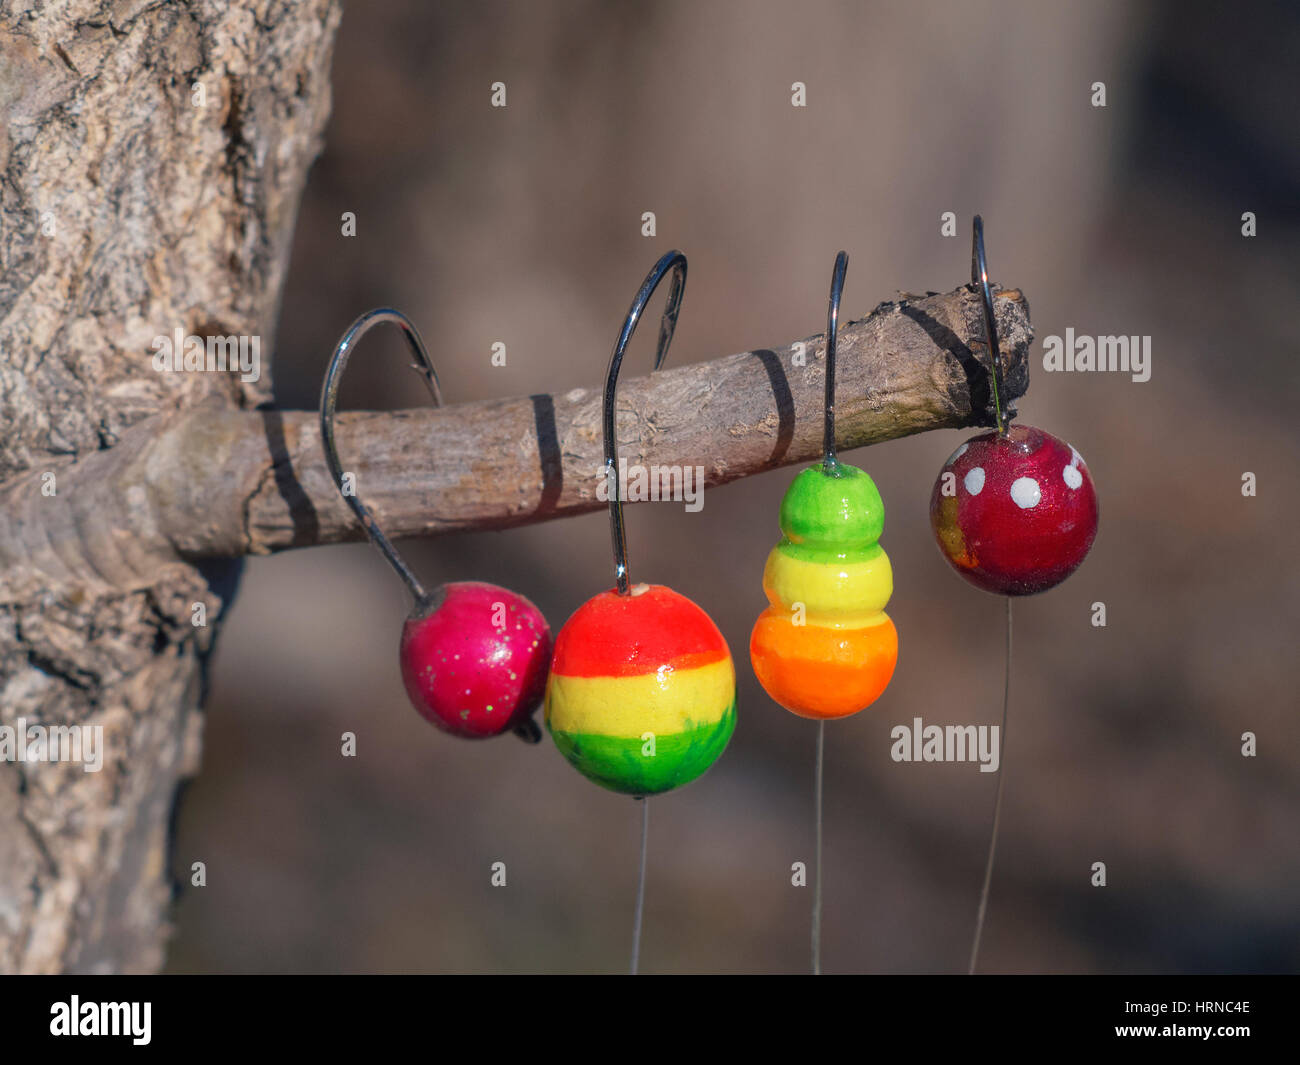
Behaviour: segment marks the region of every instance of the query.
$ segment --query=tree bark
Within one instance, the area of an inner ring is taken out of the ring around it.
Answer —
[[[10,117],[0,147],[0,426],[0,726],[102,725],[107,754],[100,773],[76,765],[0,761],[0,972],[152,971],[160,966],[167,929],[168,824],[178,780],[197,769],[204,664],[242,556],[362,536],[324,467],[315,413],[257,410],[270,396],[267,345],[258,381],[227,373],[158,373],[153,366],[155,336],[271,336],[297,203],[329,109],[328,69],[339,12],[336,0],[146,2],[102,0],[91,15],[0,13],[0,99]],[[525,524],[597,509],[602,456],[599,389],[390,414],[348,413],[338,419],[341,460],[392,537]],[[822,433],[823,337],[626,380],[619,389],[620,455],[632,466],[703,466],[707,486],[818,456]],[[845,449],[935,428],[993,424],[981,306],[969,286],[941,295],[905,296],[842,328],[837,368],[837,443]],[[996,300],[1006,403],[1024,394],[1031,332],[1026,301],[1012,289]],[[194,625],[196,603],[205,606],[206,624]]]
[[[78,471],[127,444],[154,422],[209,410],[231,414],[269,399],[269,376],[247,383],[232,375],[155,373],[151,340],[181,327],[186,334],[271,336],[305,171],[319,150],[329,106],[329,66],[340,10],[336,0],[102,1],[0,9],[0,103],[7,117],[0,143],[0,465],[6,523],[21,509],[8,489],[31,478],[55,491],[27,519],[50,524],[87,489]],[[167,928],[169,817],[178,778],[197,766],[202,671],[232,566],[199,569],[177,561],[128,586],[78,562],[76,541],[64,540],[68,577],[21,563],[6,567],[0,610],[0,726],[101,725],[107,752],[101,772],[85,772],[78,764],[0,761],[0,972],[152,971],[160,967]],[[83,540],[102,530],[130,557],[131,530],[109,527],[109,513],[81,511]],[[208,626],[190,623],[195,602],[206,604]]]

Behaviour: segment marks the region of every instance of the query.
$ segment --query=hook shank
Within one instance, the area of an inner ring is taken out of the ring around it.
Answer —
[[[983,224],[981,216],[975,214],[973,223],[972,246],[972,282],[981,296],[987,335],[990,349],[993,399],[998,433],[1005,436],[1007,425],[1001,408],[1002,376],[1000,352],[996,326],[993,299],[989,281],[984,242]]]
[[[627,554],[617,453],[616,426],[617,381],[624,353],[645,308],[663,278],[671,271],[673,276],[662,319],[653,371],[659,370],[664,361],[675,330],[686,281],[687,261],[682,252],[673,249],[662,256],[648,274],[632,303],[611,356],[607,371],[603,403],[604,472],[609,498],[611,531],[617,590],[620,595],[629,594],[630,586],[627,570]]]
[[[430,393],[435,407],[442,406],[441,390],[433,363],[414,325],[400,312],[390,308],[379,308],[361,315],[347,330],[337,344],[328,366],[321,393],[320,426],[323,449],[331,476],[344,500],[356,515],[369,537],[411,592],[418,605],[427,598],[426,591],[381,530],[371,511],[356,494],[345,491],[343,483],[344,474],[337,451],[334,424],[339,386],[350,355],[366,332],[378,324],[391,323],[399,328],[417,361],[411,365],[420,375]]]
[[[837,255],[833,271],[829,300],[826,339],[823,468],[829,474],[834,473],[838,463],[836,451],[834,404],[835,394],[835,380],[839,311],[848,260],[848,253],[842,250]]]

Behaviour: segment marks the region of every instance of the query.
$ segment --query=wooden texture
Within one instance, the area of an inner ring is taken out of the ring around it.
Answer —
[[[169,827],[177,780],[197,767],[204,669],[232,566],[157,565],[144,581],[121,582],[122,565],[96,558],[94,544],[134,560],[151,533],[133,519],[168,508],[162,497],[142,506],[138,490],[176,459],[152,451],[137,483],[93,484],[93,471],[121,462],[164,424],[249,409],[270,396],[268,375],[246,383],[222,374],[157,374],[150,342],[178,327],[197,335],[271,336],[297,205],[329,112],[329,63],[340,12],[336,0],[150,2],[146,0],[86,0],[77,3],[0,5],[0,263],[0,524],[27,547],[4,554],[0,607],[0,726],[101,725],[106,752],[98,773],[70,763],[0,761],[0,972],[151,971],[161,966],[171,897]],[[206,604],[208,625],[191,625],[193,603]],[[47,532],[49,557],[31,546]]]

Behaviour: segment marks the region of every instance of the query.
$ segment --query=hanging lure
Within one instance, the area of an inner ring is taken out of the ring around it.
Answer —
[[[675,250],[664,255],[650,272],[633,302],[608,364],[603,405],[604,473],[608,485],[616,586],[588,600],[567,621],[557,636],[546,698],[545,722],[559,751],[581,773],[605,788],[639,797],[661,793],[686,784],[703,774],[723,752],[734,730],[737,715],[734,665],[726,641],[710,617],[691,600],[663,585],[630,584],[619,481],[615,421],[617,381],[624,351],[652,294],[670,270],[673,277],[661,325],[654,370],[661,368],[673,335],[686,279],[686,258]]]
[[[1002,751],[1006,743],[1012,659],[1012,598],[1044,592],[1062,582],[1080,566],[1096,538],[1099,508],[1091,476],[1078,450],[1056,437],[1034,427],[1009,425],[1009,417],[1002,407],[1002,370],[992,291],[989,281],[981,216],[975,215],[972,233],[972,286],[980,298],[987,337],[996,429],[964,442],[946,461],[931,492],[930,519],[940,551],[958,574],[979,589],[1005,596],[1006,652],[998,778],[991,832],[967,973],[976,972],[996,853],[1006,772]]]
[[[991,356],[996,429],[965,441],[946,461],[933,488],[930,507],[931,524],[941,552],[957,573],[981,590],[1012,597],[1046,592],[1078,569],[1094,542],[1098,525],[1098,503],[1090,473],[1080,453],[1069,444],[1038,428],[1010,425],[1000,399],[1001,363],[991,290],[988,279],[981,218],[976,215],[973,228],[972,283],[981,297]]]
[[[779,521],[782,539],[767,557],[762,584],[770,605],[755,622],[750,641],[751,664],[763,688],[779,705],[800,716],[818,721],[814,799],[816,833],[811,930],[812,973],[821,973],[822,823],[825,721],[853,715],[876,701],[887,688],[896,666],[898,649],[897,629],[884,611],[894,587],[889,559],[879,543],[884,524],[884,503],[871,477],[859,467],[838,461],[835,436],[835,377],[839,309],[848,260],[846,251],[837,253],[830,290],[826,338],[823,461],[798,473],[782,500]]]
[[[398,311],[384,308],[368,312],[356,320],[339,340],[329,364],[322,389],[320,423],[323,450],[333,481],[371,539],[410,591],[415,603],[403,627],[399,653],[401,673],[410,702],[425,719],[446,732],[464,738],[487,738],[511,730],[529,742],[538,742],[542,735],[532,716],[543,698],[551,649],[551,632],[541,612],[527,598],[495,585],[479,582],[452,582],[428,592],[397,553],[345,475],[338,456],[334,428],[338,388],[351,351],[370,327],[387,322],[398,326],[417,361],[413,366],[425,382],[436,407],[441,405],[441,392],[433,364],[413,324]]]
[[[768,554],[762,585],[770,604],[755,623],[750,642],[751,663],[762,686],[777,703],[799,716],[822,720],[851,716],[876,701],[886,689],[897,663],[898,639],[895,626],[884,610],[893,590],[892,571],[888,557],[879,543],[884,523],[884,503],[871,477],[858,467],[839,461],[835,452],[834,384],[839,305],[848,256],[840,251],[833,275],[827,333],[824,450],[822,461],[798,474],[782,500],[779,521],[783,539]]]

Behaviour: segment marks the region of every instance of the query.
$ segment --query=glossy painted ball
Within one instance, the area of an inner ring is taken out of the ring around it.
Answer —
[[[482,582],[457,582],[443,585],[405,621],[400,648],[401,673],[409,697],[418,712],[437,727],[462,738],[485,738],[530,725],[528,720],[543,698],[552,646],[551,634],[543,615],[529,600],[506,589]]]
[[[708,615],[692,601],[664,586],[637,584],[624,596],[611,589],[592,598],[575,612],[558,633],[547,690],[545,720],[557,748],[576,769],[595,783],[617,792],[639,796],[658,794],[683,785],[702,775],[723,752],[735,728],[737,709],[734,665],[725,639]]]
[[[1030,595],[1050,589],[1071,575],[1082,563],[1094,541],[1098,524],[1098,503],[1090,474],[1077,449],[1038,428],[1013,424],[1004,437],[993,431],[973,438],[957,449],[945,464],[934,487],[930,507],[931,524],[942,553],[961,576],[982,590],[1012,596]]]
[[[891,680],[897,662],[898,636],[892,620],[883,612],[894,588],[890,561],[878,542],[884,525],[884,504],[870,476],[858,468],[841,462],[828,471],[821,464],[802,471],[791,484],[781,504],[780,522],[783,538],[768,556],[762,583],[770,605],[759,617],[750,636],[751,665],[766,692],[779,704],[797,715],[821,720],[845,717],[866,708],[881,696]]]

